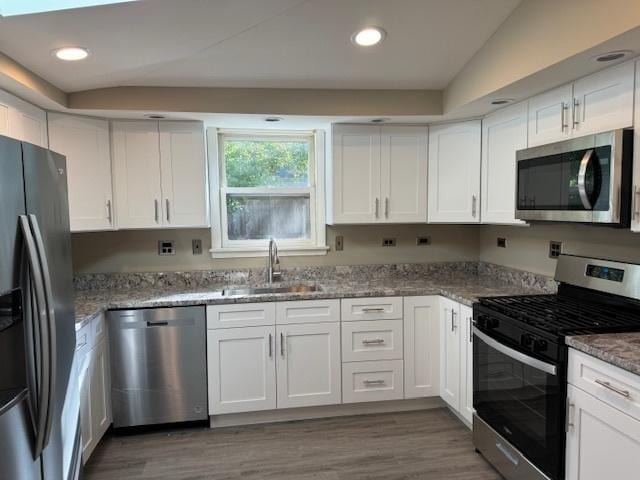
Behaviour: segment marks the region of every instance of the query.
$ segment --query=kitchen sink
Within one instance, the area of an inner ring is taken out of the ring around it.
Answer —
[[[221,294],[224,296],[237,296],[256,295],[282,293],[306,293],[322,291],[322,287],[315,284],[300,284],[296,285],[263,287],[249,288],[227,289],[222,290]]]

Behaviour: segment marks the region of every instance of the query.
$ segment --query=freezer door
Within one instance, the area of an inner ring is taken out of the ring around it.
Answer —
[[[0,410],[0,463],[2,470],[0,474],[2,479],[41,480],[41,465],[39,459],[34,460],[33,453],[34,440],[31,425],[31,418],[28,405],[28,394],[25,388]]]
[[[67,181],[66,162],[63,156],[24,142],[22,148],[25,188],[26,208],[42,267],[47,306],[52,322],[53,359],[50,370],[53,381],[52,408],[48,417],[49,441],[42,455],[44,480],[54,480],[67,478],[71,467],[79,407],[77,400],[79,394],[76,388],[69,391],[70,377],[75,349],[75,323],[74,316],[71,251],[67,192]]]

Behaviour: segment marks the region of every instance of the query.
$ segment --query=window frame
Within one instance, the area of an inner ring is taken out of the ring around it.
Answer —
[[[245,194],[268,197],[280,195],[284,196],[300,194],[309,196],[309,210],[310,232],[309,239],[304,240],[284,239],[278,240],[279,254],[283,256],[294,255],[325,255],[328,250],[326,240],[324,192],[325,188],[325,137],[323,131],[281,131],[259,130],[225,130],[212,127],[206,129],[210,164],[210,187],[212,247],[210,251],[213,258],[253,257],[268,256],[268,239],[244,240],[229,240],[227,230],[227,194]],[[225,139],[266,140],[303,140],[309,142],[309,187],[227,187],[224,153],[224,143]]]

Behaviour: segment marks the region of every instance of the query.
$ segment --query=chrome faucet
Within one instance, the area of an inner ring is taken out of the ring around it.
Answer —
[[[280,264],[278,255],[278,251],[276,242],[274,238],[270,238],[269,243],[268,265],[267,278],[269,284],[272,284],[274,279],[280,279],[282,275],[280,268]]]

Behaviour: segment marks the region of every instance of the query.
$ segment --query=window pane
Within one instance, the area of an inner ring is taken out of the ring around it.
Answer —
[[[276,239],[310,239],[310,199],[308,195],[284,196],[268,196],[227,194],[227,208],[228,236],[229,240],[242,240],[265,239],[272,237]]]
[[[304,187],[309,186],[309,142],[305,141],[285,140],[258,140],[230,139],[224,141],[224,153],[226,176],[226,185],[230,187]]]

